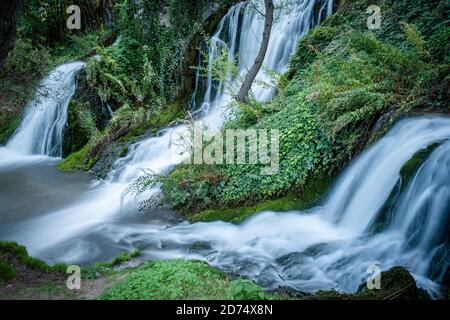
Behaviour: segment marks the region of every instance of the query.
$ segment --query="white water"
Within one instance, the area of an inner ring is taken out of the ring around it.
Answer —
[[[39,87],[39,93],[36,99],[29,104],[26,109],[24,118],[21,124],[7,144],[8,149],[23,155],[42,155],[58,157],[62,156],[62,133],[67,121],[67,109],[76,87],[76,75],[84,66],[84,62],[73,62],[56,67],[43,81]]]
[[[142,141],[131,146],[128,156],[119,160],[105,182],[100,183],[76,205],[61,209],[46,216],[28,221],[23,227],[20,234],[9,235],[27,246],[31,254],[38,255],[55,245],[85,230],[115,217],[122,212],[129,212],[136,209],[136,199],[123,203],[121,196],[126,187],[147,169],[157,173],[165,173],[185,159],[186,155],[180,154],[178,148],[172,143],[177,134],[186,132],[187,127],[182,125],[165,129],[159,135]],[[255,58],[259,47],[259,39],[263,29],[263,19],[247,9],[245,3],[238,3],[222,19],[208,49],[209,69],[213,60],[218,55],[221,45],[227,45],[230,59],[237,55],[239,59],[240,74],[245,74],[246,70],[243,61],[250,61]],[[299,38],[307,32],[312,22],[312,13],[315,1],[307,0],[296,0],[294,6],[283,12],[280,19],[273,27],[273,34],[285,38],[287,42],[271,41],[263,68],[271,70],[281,70],[285,68]],[[205,93],[200,110],[201,117],[198,121],[205,123],[211,128],[219,128],[224,119],[224,108],[231,99],[225,91],[224,85],[213,81],[210,74],[207,78]],[[271,94],[271,90],[264,89],[256,86],[253,90],[256,97],[263,99]],[[22,145],[30,145],[34,138],[30,134]],[[148,193],[154,193],[160,191],[156,188]],[[32,131],[23,126],[25,132]],[[332,4],[332,0],[328,0],[326,4]]]
[[[10,236],[29,247],[30,253],[38,255],[88,229],[96,229],[112,243],[139,247],[145,255],[155,258],[193,257],[203,259],[225,270],[253,278],[268,287],[288,286],[304,291],[332,288],[353,292],[364,279],[368,265],[378,262],[383,270],[395,265],[407,266],[423,285],[433,291],[437,287],[430,277],[437,281],[448,263],[448,249],[441,244],[448,218],[449,180],[448,169],[450,145],[446,143],[434,151],[418,172],[410,186],[399,196],[397,205],[391,210],[391,219],[377,234],[372,231],[378,220],[378,213],[399,180],[399,170],[416,152],[432,143],[450,137],[450,120],[436,117],[422,117],[401,121],[383,138],[354,161],[345,171],[322,206],[306,212],[275,213],[267,212],[250,219],[241,225],[234,225],[222,222],[189,224],[183,223],[172,227],[162,224],[134,224],[125,226],[107,223],[121,212],[133,211],[133,203],[122,203],[121,194],[145,169],[164,174],[186,157],[178,154],[172,144],[172,138],[187,127],[179,126],[165,129],[156,137],[147,139],[132,146],[128,156],[118,161],[106,182],[99,184],[83,197],[77,204],[29,221],[21,226],[20,233]],[[258,36],[262,31],[262,20],[238,4],[223,18],[208,50],[210,59],[215,58],[221,45],[228,45],[230,57],[238,53],[240,72],[244,72],[259,48]],[[298,0],[294,9],[287,11],[275,26],[265,62],[266,68],[280,71],[284,70],[300,36],[308,30],[311,20],[321,20],[311,15],[314,1]],[[230,100],[221,83],[214,83],[210,75],[206,80],[206,87],[200,108],[203,121],[215,129],[223,123],[223,108]],[[82,256],[99,250],[94,244],[76,240],[60,257],[68,261],[76,261]],[[270,98],[272,91],[255,85],[253,94],[261,100]],[[196,253],[188,250],[196,242],[206,242],[209,247]],[[431,259],[438,260],[443,267],[437,271],[430,270]],[[332,1],[323,2],[321,10],[330,13]]]
[[[439,280],[449,263],[448,249],[442,244],[449,217],[450,182],[450,141],[435,150],[419,171],[390,214],[393,221],[384,225],[377,234],[371,230],[378,221],[379,210],[386,201],[400,178],[400,169],[417,151],[433,143],[450,138],[450,118],[422,117],[402,120],[388,134],[360,156],[346,169],[322,206],[305,212],[276,213],[272,212],[262,213],[240,225],[234,225],[222,222],[190,224],[186,223],[165,230],[157,235],[159,242],[176,244],[180,247],[199,242],[207,242],[211,248],[196,257],[204,259],[224,270],[250,277],[269,287],[287,286],[303,291],[334,288],[350,292],[355,291],[365,278],[367,267],[376,263],[384,270],[397,265],[406,266],[423,285],[433,291],[436,287],[428,277],[432,258],[440,259],[441,268],[435,279]]]

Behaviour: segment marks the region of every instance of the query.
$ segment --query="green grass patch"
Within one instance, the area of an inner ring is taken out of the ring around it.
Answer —
[[[117,273],[114,269],[114,267],[126,262],[130,261],[140,255],[140,253],[138,250],[134,250],[130,252],[125,252],[115,257],[109,262],[98,262],[91,266],[83,267],[82,270],[82,277],[85,279],[94,279],[100,276],[108,276]]]
[[[176,260],[169,261],[149,262],[130,274],[124,281],[108,289],[98,298],[104,300],[210,300],[231,300],[235,299],[254,300],[277,299],[277,295],[267,293],[261,288],[247,280],[231,280],[226,275],[203,262],[198,261]]]

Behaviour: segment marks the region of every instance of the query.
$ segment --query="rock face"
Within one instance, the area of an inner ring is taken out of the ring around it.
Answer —
[[[18,13],[23,4],[23,0],[9,0],[7,1],[1,1],[0,4],[0,69],[2,68],[5,62],[9,52],[14,48],[16,36],[16,24]]]

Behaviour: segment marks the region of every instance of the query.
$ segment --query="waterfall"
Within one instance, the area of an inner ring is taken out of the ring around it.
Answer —
[[[240,225],[235,225],[223,222],[183,224],[169,228],[155,235],[151,235],[152,241],[160,241],[162,247],[167,246],[189,247],[196,243],[208,243],[207,249],[197,254],[187,253],[188,257],[202,259],[226,271],[249,277],[270,288],[285,286],[302,291],[315,291],[321,289],[335,289],[353,293],[365,279],[368,267],[376,263],[383,270],[400,265],[409,269],[421,285],[435,294],[438,287],[434,281],[439,282],[450,263],[450,251],[448,235],[450,204],[450,140],[450,118],[419,117],[402,120],[386,135],[349,165],[322,205],[305,212],[295,211],[284,213],[267,212],[259,214]],[[440,141],[440,146],[433,151],[414,176],[390,213],[390,221],[374,232],[378,214],[399,180],[401,167],[421,149]]]
[[[449,234],[450,188],[450,118],[423,116],[402,119],[384,136],[349,164],[321,204],[307,211],[294,211],[283,213],[263,212],[238,225],[223,222],[166,224],[153,222],[121,224],[117,222],[123,203],[121,194],[145,169],[158,173],[167,173],[186,157],[173,149],[173,137],[188,127],[179,125],[164,129],[156,135],[132,145],[127,156],[118,160],[106,181],[100,182],[77,203],[20,225],[20,232],[13,230],[6,237],[27,245],[31,254],[41,257],[77,262],[80,257],[96,255],[104,247],[117,245],[120,249],[139,248],[144,256],[149,258],[168,259],[179,257],[201,259],[228,272],[248,277],[268,288],[286,286],[302,291],[313,292],[320,289],[335,289],[353,293],[367,277],[367,268],[374,264],[385,270],[398,265],[408,268],[421,285],[437,296],[438,284],[450,262]],[[221,20],[217,30],[205,48],[208,55],[208,76],[203,80],[198,73],[191,105],[197,110],[196,120],[216,129],[223,123],[224,108],[231,100],[224,83],[215,82],[211,73],[213,61],[223,47],[227,46],[229,59],[236,59],[240,75],[244,74],[256,55],[264,21],[242,3],[237,3]],[[293,8],[285,8],[273,29],[273,34],[264,63],[265,68],[283,72],[300,36],[331,12],[333,1],[295,0]],[[56,155],[60,139],[56,139],[60,113],[55,110],[52,116],[31,104],[23,123],[7,146],[28,153],[37,152]],[[405,163],[419,151],[435,143],[439,144],[397,194],[395,203],[386,210],[385,205],[402,181],[400,172]],[[73,92],[74,73],[83,65],[61,66],[65,81],[52,81],[52,88],[62,87],[69,88],[60,95],[67,102]],[[254,96],[261,100],[269,99],[274,91],[255,84],[252,89]],[[68,107],[62,100],[59,104],[45,103],[49,110]],[[101,234],[103,241],[93,241],[87,230]],[[227,80],[235,83],[240,80],[229,75]],[[261,72],[258,79],[267,80],[267,75]],[[195,243],[205,244],[192,251]],[[380,225],[383,213],[387,218]],[[159,192],[156,187],[149,193]],[[57,147],[48,149],[49,144]]]
[[[212,129],[216,129],[220,127],[226,115],[226,107],[232,99],[227,89],[227,85],[234,87],[238,85],[241,77],[232,78],[229,74],[225,84],[214,80],[212,71],[215,59],[221,54],[223,48],[226,47],[229,60],[237,59],[238,74],[244,76],[253,63],[258,53],[264,26],[264,20],[261,15],[248,6],[247,2],[240,2],[231,8],[221,20],[216,31],[207,44],[206,51],[208,60],[206,69],[208,73],[204,81],[200,81],[201,60],[196,76],[196,85],[191,102],[191,108],[197,109],[197,123],[201,123]],[[271,70],[279,72],[285,71],[298,42],[320,18],[314,14],[315,5],[319,4],[328,8],[332,7],[333,1],[296,0],[288,3],[278,11],[276,21],[272,28],[272,35],[262,69],[258,76],[258,80],[268,82],[270,78],[266,71]],[[111,182],[129,183],[143,173],[143,169],[149,169],[155,173],[165,173],[175,165],[181,163],[187,155],[180,155],[178,150],[173,143],[174,137],[181,135],[187,130],[187,125],[164,129],[157,138],[153,137],[140,142],[132,146],[127,157],[118,160],[107,180]],[[252,89],[254,96],[261,101],[269,100],[272,96],[275,90],[255,83]],[[200,91],[202,93],[198,107],[195,102]],[[321,10],[317,15],[322,16]]]
[[[63,257],[65,261],[76,261],[81,256],[89,256],[93,252],[100,252],[98,244],[78,238],[56,253],[55,247],[87,231],[106,225],[118,217],[121,212],[129,212],[136,209],[136,199],[122,199],[121,195],[135,179],[149,170],[155,173],[166,173],[186,158],[186,154],[180,154],[173,142],[174,137],[186,131],[188,126],[178,125],[161,130],[156,136],[145,139],[130,146],[127,156],[118,160],[105,181],[99,183],[75,205],[71,205],[43,216],[28,221],[20,226],[20,232],[10,231],[5,238],[14,239],[27,246],[30,254],[56,262]],[[259,46],[259,40],[263,31],[263,19],[248,8],[247,2],[240,2],[232,7],[221,20],[215,33],[207,44],[208,62],[206,69],[211,71],[213,62],[225,45],[228,49],[228,59],[236,59],[240,74],[245,74],[250,61],[256,57]],[[283,9],[273,27],[273,35],[277,35],[270,41],[263,69],[284,71],[287,66],[290,56],[294,53],[296,42],[319,20],[314,11],[316,3],[332,5],[333,0],[293,0],[289,7]],[[198,98],[203,102],[194,107],[198,110],[195,121],[205,123],[211,128],[218,128],[223,124],[225,107],[231,100],[224,83],[214,82],[210,71],[204,81],[197,81],[196,94],[202,93]],[[253,89],[254,96],[262,100],[273,95],[273,90],[255,85]],[[131,229],[125,228],[119,231],[120,236],[111,239],[110,243],[116,243]],[[112,234],[112,226],[101,234],[106,237]],[[239,77],[233,79],[230,74],[227,81],[238,83]],[[159,192],[159,188],[153,188],[146,195]],[[144,232],[154,227],[142,225]],[[275,40],[276,37],[282,37],[283,41]],[[259,76],[264,78],[264,71]]]
[[[20,126],[13,135],[7,144],[7,148],[18,153],[29,155],[44,155],[56,157],[61,157],[62,153],[62,133],[67,121],[67,109],[71,98],[75,92],[76,84],[76,75],[84,66],[84,62],[71,62],[57,67],[42,81],[38,89],[39,92],[36,98],[26,108],[24,118]]]

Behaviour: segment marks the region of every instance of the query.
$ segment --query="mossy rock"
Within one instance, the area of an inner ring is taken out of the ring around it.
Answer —
[[[415,279],[412,276],[405,268],[399,266],[391,268],[390,270],[381,273],[381,289],[368,290],[365,282],[361,285],[358,292],[363,296],[373,296],[374,299],[381,300],[429,300],[430,297],[426,291],[417,287]]]
[[[427,147],[420,150],[408,161],[404,164],[400,171],[400,175],[402,178],[403,183],[408,182],[411,178],[414,173],[416,173],[419,168],[422,164],[428,157],[440,144],[441,143],[433,143]]]
[[[58,168],[63,171],[76,171],[74,170],[86,171],[90,170],[94,165],[97,162],[98,158],[89,158],[89,147],[85,146],[80,150],[71,154],[65,159],[58,164]]]
[[[378,289],[369,290],[365,282],[361,284],[357,292],[353,294],[349,293],[342,293],[335,290],[325,291],[319,291],[315,294],[301,299],[304,300],[430,300],[429,294],[424,290],[418,287],[415,280],[409,272],[409,271],[402,267],[398,266],[392,268],[387,271],[381,273],[381,288],[377,290]]]

